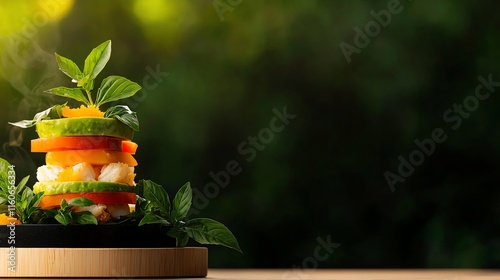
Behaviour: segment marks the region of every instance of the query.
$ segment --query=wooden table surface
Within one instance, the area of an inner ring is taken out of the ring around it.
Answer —
[[[358,269],[354,270],[334,269],[300,270],[272,269],[209,269],[207,278],[180,278],[184,280],[192,279],[223,280],[320,280],[416,280],[500,280],[500,270],[398,270],[368,270]],[[14,278],[17,279],[38,279],[36,278]],[[110,279],[131,279],[118,277]],[[98,278],[85,278],[88,279],[100,279]],[[108,280],[111,278],[104,278]]]
[[[304,280],[308,279],[313,280],[383,280],[393,280],[466,280],[484,279],[493,280],[500,280],[500,270],[440,270],[351,270],[333,269],[325,270],[321,269],[315,270],[274,270],[220,269],[209,269],[207,279],[217,280],[221,279],[250,280],[282,280],[286,279],[293,280]]]

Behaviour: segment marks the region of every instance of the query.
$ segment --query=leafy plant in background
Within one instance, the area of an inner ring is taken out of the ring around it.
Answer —
[[[73,80],[70,80],[78,86],[76,88],[60,87],[53,88],[46,91],[48,93],[73,99],[78,101],[90,108],[92,107],[98,109],[104,104],[131,97],[142,88],[138,84],[120,76],[113,75],[104,79],[101,84],[94,99],[92,93],[97,75],[101,72],[109,60],[111,55],[111,42],[109,39],[92,50],[85,60],[83,71],[72,60],[55,53],[56,60],[60,70]],[[104,117],[115,118],[136,131],[140,130],[137,114],[124,105],[119,105],[108,108],[105,112]],[[32,120],[24,120],[10,124],[24,128],[32,127],[42,120],[47,119],[56,119],[62,117],[62,109],[65,105],[56,105],[44,111],[37,113]]]

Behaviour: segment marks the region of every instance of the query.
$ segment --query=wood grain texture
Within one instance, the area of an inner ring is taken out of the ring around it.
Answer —
[[[437,269],[422,269],[396,270],[386,269],[382,270],[364,269],[328,269],[306,270],[274,269],[208,269],[207,280],[282,280],[286,279],[291,280],[295,279],[302,280],[402,280],[500,280],[500,270],[489,270]],[[117,279],[123,279],[128,278],[118,273],[112,276],[107,276]],[[183,280],[196,279],[200,279],[192,276],[182,278]],[[105,280],[109,280],[110,278],[95,277],[94,280],[100,279]],[[18,277],[19,280],[24,279],[28,280],[34,278],[28,278]],[[154,279],[171,279],[173,278],[161,277]],[[172,277],[182,277],[180,276],[169,276]],[[140,279],[145,277],[136,277]]]
[[[15,272],[9,271],[9,265],[7,261],[0,264],[0,277],[112,277],[116,278],[127,277],[203,277],[207,275],[208,259],[208,249],[203,247],[187,247],[185,248],[16,248],[16,261]],[[8,260],[9,248],[0,248],[0,254],[3,258]]]
[[[350,270],[340,269],[319,269],[313,270],[291,269],[279,270],[271,269],[267,270],[231,269],[209,269],[207,278],[213,280],[227,280],[231,279],[240,280],[333,280],[500,280],[500,270],[462,270],[422,269],[418,270],[412,269],[405,270],[405,269],[392,270],[354,269]]]

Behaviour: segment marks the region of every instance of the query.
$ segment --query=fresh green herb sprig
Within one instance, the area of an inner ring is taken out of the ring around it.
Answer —
[[[140,218],[139,226],[147,224],[155,224],[170,225],[171,229],[166,233],[171,237],[175,238],[177,247],[185,247],[190,237],[201,244],[206,244],[221,245],[242,252],[236,239],[229,229],[221,223],[208,218],[198,218],[189,220],[185,220],[192,204],[192,190],[189,182],[179,189],[172,202],[171,202],[168,194],[163,187],[149,180],[141,180],[138,185],[138,189],[142,189],[143,198],[139,195],[137,196],[136,209],[132,216],[136,218]]]
[[[97,75],[101,72],[109,60],[111,55],[111,42],[109,39],[92,50],[85,60],[83,71],[71,60],[56,53],[56,60],[61,71],[73,80],[71,81],[77,84],[77,88],[58,87],[45,91],[48,93],[71,98],[81,102],[88,106],[93,105],[98,108],[102,105],[106,103],[130,97],[140,90],[141,88],[138,84],[120,76],[109,76],[103,80],[97,94],[95,102],[92,97],[92,92]]]
[[[15,187],[10,181],[8,174],[8,167],[10,164],[5,160],[0,158],[0,211],[10,215],[10,205],[14,205],[16,215],[21,223],[35,223],[38,221],[38,217],[42,210],[38,206],[43,196],[43,192],[34,194],[30,188],[26,186],[29,176],[24,177]]]
[[[141,88],[141,86],[124,77],[113,75],[103,79],[94,99],[92,93],[97,75],[101,72],[109,60],[111,55],[111,42],[109,39],[92,50],[85,60],[83,71],[70,59],[56,53],[55,57],[60,70],[66,75],[71,78],[71,82],[76,83],[76,88],[63,87],[63,86],[50,89],[44,92],[68,98],[84,103],[87,107],[93,106],[98,109],[104,104],[131,97],[137,93]],[[130,110],[129,106],[121,105],[109,107],[105,112],[105,117],[113,117],[135,130],[139,131],[139,124],[136,113]],[[23,128],[31,127],[45,119],[56,119],[62,117],[61,110],[66,104],[54,106],[42,112],[36,114],[33,120],[23,120],[9,124]]]
[[[39,122],[45,119],[57,119],[62,118],[62,110],[66,105],[68,103],[65,103],[61,105],[55,105],[43,111],[36,114],[32,120],[23,120],[13,123],[8,122],[10,123],[9,124],[19,127],[24,128],[28,128],[34,126]]]
[[[90,224],[97,225],[98,223],[96,218],[91,212],[87,211],[76,212],[72,207],[74,206],[77,207],[89,206],[94,205],[93,201],[87,198],[73,198],[67,202],[63,199],[60,204],[60,208],[56,210],[45,210],[46,219],[53,218],[58,222],[66,226],[70,224]]]
[[[30,176],[26,176],[20,183],[19,182],[18,189],[22,188],[20,198],[18,194],[17,199],[16,206],[16,212],[21,223],[27,223],[36,222],[38,219],[38,215],[42,213],[42,211],[39,207],[39,204],[44,194],[42,192],[34,194],[30,188],[25,185],[29,177]]]

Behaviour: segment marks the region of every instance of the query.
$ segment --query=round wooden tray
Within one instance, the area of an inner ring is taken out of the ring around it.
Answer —
[[[208,249],[203,247],[186,247],[182,248],[16,248],[13,252],[8,248],[0,248],[0,255],[8,256],[14,252],[14,269],[8,261],[3,263],[0,267],[0,277],[108,277],[119,278],[152,277],[203,277],[207,276],[208,260]]]
[[[121,278],[144,277],[203,277],[207,276],[208,260],[208,250],[204,247],[193,247],[175,248],[175,239],[165,235],[170,227],[155,225],[146,225],[140,227],[136,224],[92,225],[71,225],[67,226],[42,224],[17,225],[12,229],[8,226],[0,226],[0,254],[7,261],[0,263],[0,277],[106,277]]]

